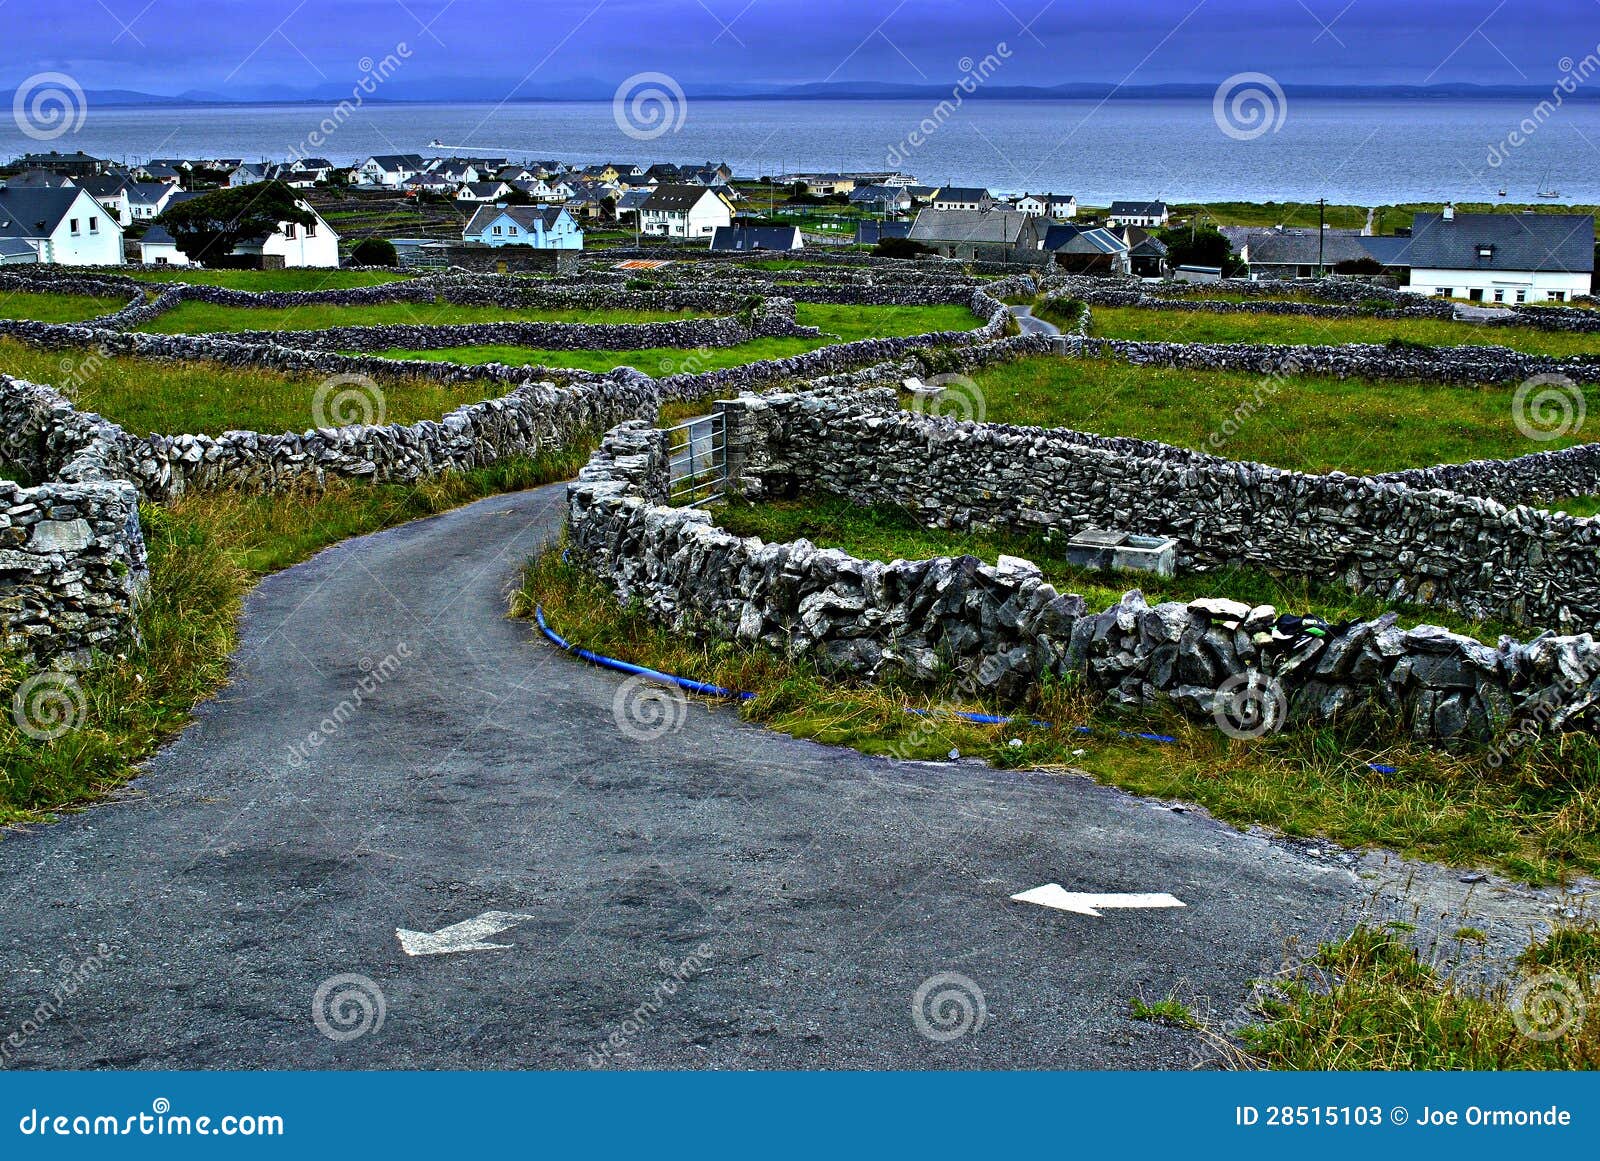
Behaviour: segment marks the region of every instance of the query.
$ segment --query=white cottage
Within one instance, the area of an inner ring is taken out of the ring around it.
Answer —
[[[123,228],[116,218],[88,192],[75,187],[68,189],[22,188],[0,188],[0,238],[17,257],[23,257],[19,243],[33,249],[39,263],[69,265],[121,265],[123,261]]]

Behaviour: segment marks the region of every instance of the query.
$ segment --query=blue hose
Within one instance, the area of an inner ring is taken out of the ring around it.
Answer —
[[[548,626],[541,606],[536,605],[535,614],[538,627],[547,638],[563,650],[599,666],[673,685],[704,696],[747,701],[757,697],[753,692],[731,690],[717,685],[699,682],[598,654],[570,643]],[[937,713],[944,713],[983,725],[1009,725],[1018,719],[1008,716],[940,708],[932,709],[904,707],[904,712],[920,716],[932,716]],[[1175,744],[1176,737],[1149,732],[1116,730],[1116,736],[1164,744]],[[1368,762],[1368,768],[1382,774],[1392,774],[1398,772],[1396,767]],[[1028,725],[1037,728],[1052,728],[1052,723],[1038,719],[1028,719]],[[1076,733],[1088,735],[1094,732],[1091,727],[1080,725],[1072,728]]]

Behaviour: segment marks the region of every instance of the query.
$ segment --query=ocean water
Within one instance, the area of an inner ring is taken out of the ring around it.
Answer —
[[[1366,205],[1410,201],[1493,201],[1503,187],[1511,200],[1532,201],[1537,188],[1560,190],[1559,202],[1600,202],[1600,102],[1573,102],[1535,123],[1531,101],[1501,99],[1290,99],[1232,115],[1203,100],[968,101],[956,110],[936,111],[930,101],[782,101],[690,100],[665,110],[664,131],[651,138],[624,133],[611,102],[375,105],[360,109],[320,139],[311,135],[334,113],[331,105],[88,108],[80,129],[44,143],[29,139],[10,121],[0,122],[0,157],[38,148],[77,149],[132,161],[165,154],[281,159],[296,151],[347,163],[380,152],[429,152],[434,139],[466,151],[576,161],[728,161],[741,177],[793,170],[901,168],[929,184],[985,185],[998,191],[1068,191],[1089,204],[1114,199],[1333,201]],[[1519,146],[1507,140],[1524,122],[1535,126]]]

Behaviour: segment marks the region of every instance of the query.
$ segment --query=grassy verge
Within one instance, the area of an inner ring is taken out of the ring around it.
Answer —
[[[147,508],[143,515],[151,567],[149,587],[139,613],[141,641],[115,656],[103,656],[76,679],[84,704],[82,726],[50,742],[24,736],[10,713],[0,714],[0,826],[40,822],[59,810],[100,797],[131,777],[134,765],[186,725],[192,705],[214,693],[226,680],[240,601],[259,576],[295,563],[340,540],[432,514],[484,496],[569,478],[587,458],[587,447],[554,457],[514,460],[466,473],[443,476],[414,487],[331,482],[326,490],[261,495],[220,492],[187,497],[166,508]],[[30,670],[16,655],[0,651],[0,703],[8,707]]]
[[[70,395],[81,409],[97,412],[136,434],[161,433],[220,434],[225,431],[302,432],[317,425],[316,400],[324,376],[256,368],[231,368],[208,362],[183,363],[35,348],[10,338],[0,337],[0,369],[16,377],[54,386]],[[353,418],[364,417],[379,422],[410,423],[423,419],[437,419],[462,404],[506,393],[505,385],[491,382],[441,382],[420,378],[385,382],[377,394],[357,388]],[[323,399],[323,419],[333,423],[343,414],[333,395]]]
[[[1384,343],[1395,339],[1435,346],[1462,345],[1502,345],[1531,354],[1559,356],[1600,353],[1600,335],[1551,332],[1516,326],[1491,327],[1432,319],[1320,318],[1307,315],[1221,314],[1209,312],[1128,307],[1094,307],[1090,333],[1099,337],[1147,341],[1195,343],[1240,343],[1324,345],[1350,343]]]
[[[1546,739],[1512,752],[1502,766],[1491,767],[1481,752],[1451,754],[1408,742],[1396,724],[1371,714],[1354,715],[1335,726],[1290,732],[1246,743],[1157,709],[1138,715],[1113,714],[1074,681],[1041,686],[1022,706],[977,702],[948,688],[909,690],[830,678],[813,665],[707,634],[699,637],[663,629],[636,607],[620,607],[600,582],[552,550],[531,562],[512,607],[525,616],[539,603],[555,629],[582,646],[669,672],[759,693],[735,712],[795,736],[906,758],[934,759],[954,750],[1008,767],[1075,768],[1141,795],[1197,803],[1227,821],[1358,846],[1378,846],[1458,865],[1491,865],[1536,883],[1600,870],[1600,742],[1582,735]],[[903,712],[907,705],[1035,715],[1051,727],[982,726],[943,714],[924,717]],[[1118,733],[1139,727],[1173,736],[1171,745],[1144,741]],[[1374,770],[1369,763],[1395,768],[1391,774]]]
[[[635,324],[705,317],[707,312],[615,309],[581,309],[515,308],[450,304],[441,299],[434,302],[395,302],[348,306],[316,304],[283,308],[225,306],[190,300],[161,315],[139,329],[157,333],[207,333],[270,330],[287,331],[312,330],[346,326],[411,325],[458,325],[515,321],[600,324],[609,323]]]
[[[27,320],[50,323],[66,323],[79,322],[116,312],[126,305],[127,299],[37,292],[15,291],[0,296],[0,318]]]
[[[821,547],[838,547],[864,559],[887,561],[971,554],[992,564],[999,554],[1017,555],[1033,561],[1059,590],[1081,594],[1093,612],[1114,604],[1130,589],[1139,588],[1151,603],[1219,596],[1257,604],[1271,604],[1283,611],[1318,616],[1332,623],[1373,618],[1394,607],[1403,614],[1403,625],[1427,621],[1494,642],[1500,633],[1529,634],[1526,628],[1468,620],[1439,609],[1389,605],[1377,598],[1359,595],[1336,583],[1274,576],[1256,570],[1233,569],[1163,578],[1147,573],[1094,572],[1070,565],[1064,557],[1064,543],[1039,537],[927,528],[909,510],[893,506],[861,507],[835,497],[815,496],[755,504],[734,500],[713,510],[718,524],[739,536],[756,536],[770,542],[788,542],[804,536]]]
[[[1362,926],[1342,940],[1326,944],[1274,986],[1262,1006],[1266,1021],[1243,1029],[1240,1037],[1256,1062],[1268,1068],[1307,1070],[1563,1070],[1600,1068],[1600,928],[1591,920],[1561,926],[1522,953],[1519,978],[1490,986],[1472,986],[1437,970],[1420,957],[1403,928]],[[1457,932],[1457,953],[1474,941],[1475,932]]]
[[[1107,435],[1152,439],[1232,459],[1254,461],[1303,472],[1366,474],[1555,450],[1583,441],[1582,430],[1548,441],[1531,440],[1516,427],[1510,387],[1381,381],[1308,375],[1277,379],[1241,372],[1139,366],[1099,359],[1025,358],[975,371],[988,421],[1075,429]]]

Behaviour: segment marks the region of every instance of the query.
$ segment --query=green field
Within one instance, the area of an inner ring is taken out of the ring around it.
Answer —
[[[1542,443],[1520,434],[1512,412],[1512,387],[1376,381],[1316,376],[1275,378],[1240,372],[1143,367],[1110,360],[1034,357],[992,366],[975,372],[988,421],[1075,429],[1105,435],[1152,439],[1232,459],[1254,461],[1303,472],[1369,474],[1487,458],[1502,459],[1584,443],[1584,430]],[[1590,387],[1590,408],[1600,407],[1600,389]]]
[[[349,306],[318,304],[284,308],[223,306],[188,300],[139,329],[157,333],[218,333],[265,330],[289,331],[316,330],[343,326],[414,325],[455,325],[517,321],[575,323],[645,323],[705,317],[706,312],[689,310],[673,311],[617,309],[554,309],[537,307],[515,308],[450,304],[441,299],[431,303],[396,302]]]
[[[1093,307],[1091,333],[1097,337],[1183,343],[1245,343],[1323,345],[1350,343],[1383,343],[1394,339],[1436,346],[1461,345],[1502,345],[1531,354],[1554,355],[1600,354],[1600,334],[1583,335],[1512,326],[1491,327],[1432,319],[1320,318],[1307,315],[1221,314],[1199,311],[1129,307]]]
[[[799,303],[796,312],[798,324],[819,327],[825,334],[817,339],[787,337],[758,339],[731,347],[695,349],[661,348],[621,350],[549,350],[503,346],[476,346],[423,350],[391,349],[378,352],[382,357],[477,364],[495,362],[516,366],[524,364],[601,372],[627,365],[656,377],[681,372],[703,372],[799,354],[833,344],[869,338],[905,336],[944,330],[971,330],[979,323],[969,310],[959,306],[845,306]]]
[[[142,281],[163,283],[178,282],[211,285],[247,291],[307,291],[358,288],[404,280],[410,276],[400,272],[305,268],[265,271],[252,270],[202,269],[175,266],[166,269],[136,271],[132,276]]]
[[[181,363],[120,357],[110,358],[36,349],[9,338],[0,338],[0,370],[24,379],[68,390],[79,408],[101,414],[136,435],[181,433],[218,435],[228,430],[253,430],[267,433],[302,432],[316,426],[315,399],[325,376],[227,367],[205,362]],[[447,383],[418,379],[384,383],[380,388],[383,422],[410,423],[422,419],[438,419],[458,406],[506,391],[503,383]],[[378,401],[368,393],[371,418],[378,419]],[[324,402],[324,416],[330,415],[331,404]]]
[[[121,310],[131,296],[119,298],[20,291],[0,293],[0,318],[29,320],[53,323],[81,322]]]

